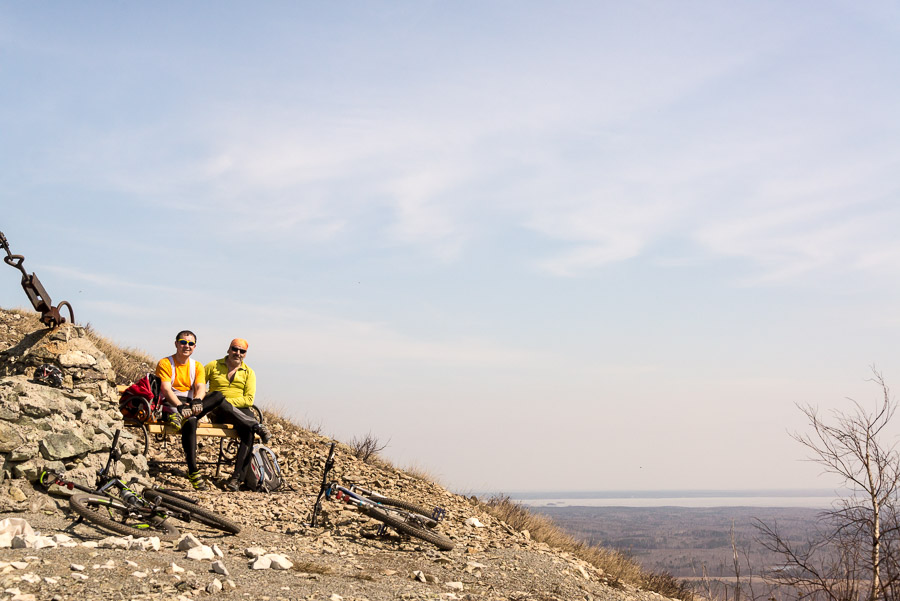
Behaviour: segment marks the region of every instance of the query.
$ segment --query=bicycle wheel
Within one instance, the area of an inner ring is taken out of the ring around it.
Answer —
[[[139,430],[140,432],[136,436],[137,443],[140,449],[142,447],[142,454],[146,457],[148,457],[150,439],[150,435],[146,423],[141,423]]]
[[[173,493],[160,490],[152,489],[143,491],[144,498],[152,503],[157,503],[163,507],[170,507],[191,513],[191,520],[195,520],[203,524],[230,534],[237,534],[241,531],[241,527],[215,512],[204,508]]]
[[[431,517],[432,513],[426,509],[415,504],[400,500],[383,497],[379,495],[372,494],[367,497],[372,501],[381,505],[397,507],[418,515],[426,528],[433,528],[439,523],[435,519]]]
[[[447,551],[454,549],[454,543],[447,537],[407,520],[403,512],[387,507],[375,507],[367,505],[362,505],[359,510],[366,515],[382,522],[399,532],[430,542],[442,550]]]
[[[156,536],[163,540],[176,540],[180,534],[177,528],[164,517],[152,514],[148,511],[142,514],[140,510],[126,505],[120,501],[102,495],[85,493],[79,493],[71,496],[69,502],[72,509],[89,522],[116,533],[138,537]]]

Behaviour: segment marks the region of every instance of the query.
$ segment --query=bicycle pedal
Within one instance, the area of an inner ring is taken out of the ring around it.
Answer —
[[[378,529],[377,532],[377,536],[384,537],[387,533],[387,527],[385,524],[381,524]]]
[[[432,514],[431,518],[438,522],[442,520],[446,515],[446,509],[441,507],[435,507]]]

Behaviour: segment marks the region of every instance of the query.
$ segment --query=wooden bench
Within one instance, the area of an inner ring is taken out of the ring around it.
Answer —
[[[222,465],[231,465],[235,459],[237,444],[231,440],[238,440],[239,436],[234,426],[230,424],[219,424],[203,421],[198,424],[197,437],[210,437],[219,438],[219,446],[215,461],[199,461],[198,465],[216,465],[215,477],[218,479]],[[151,459],[149,454],[151,437],[162,443],[163,447],[167,445],[169,436],[175,436],[180,438],[180,433],[174,429],[171,425],[159,422],[148,422],[144,423],[126,418],[123,423],[127,427],[139,430],[138,440],[149,463],[158,465],[173,464],[185,465],[185,461],[163,461]],[[127,387],[120,384],[117,388],[120,395]]]
[[[239,436],[233,425],[227,424],[216,424],[202,422],[198,424],[197,437],[212,437],[220,440],[214,461],[198,461],[198,465],[216,466],[215,478],[219,477],[222,466],[232,465],[236,455]],[[155,459],[150,456],[150,442],[152,438],[166,447],[170,436],[174,436],[177,441],[179,454],[181,452],[180,443],[180,433],[175,431],[171,425],[153,422],[143,423],[133,420],[126,419],[124,423],[126,427],[138,430],[138,442],[150,465],[185,465],[185,460],[163,460]]]

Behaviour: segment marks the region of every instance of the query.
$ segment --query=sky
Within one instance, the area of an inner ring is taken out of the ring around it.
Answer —
[[[387,2],[0,3],[0,229],[55,302],[70,301],[77,319],[122,345],[166,357],[179,329],[198,333],[197,359],[220,359],[234,336],[249,340],[247,362],[258,374],[258,403],[345,442],[371,434],[387,445],[382,454],[400,468],[415,467],[456,492],[497,491],[803,488],[837,486],[788,433],[809,431],[798,404],[813,404],[827,413],[877,405],[882,391],[870,381],[873,367],[900,388],[900,202],[900,8],[893,2],[391,1]],[[0,307],[29,307],[16,269],[0,264]]]

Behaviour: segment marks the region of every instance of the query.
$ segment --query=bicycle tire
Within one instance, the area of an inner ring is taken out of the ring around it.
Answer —
[[[134,510],[120,501],[103,495],[84,493],[76,493],[69,498],[70,507],[87,521],[108,530],[121,534],[139,537],[156,536],[163,540],[176,540],[180,535],[179,530],[166,519],[156,520],[152,519],[145,521],[132,518],[131,524],[124,522],[129,518],[128,513]],[[123,521],[112,518],[113,512],[118,512]]]
[[[382,522],[399,532],[424,540],[433,544],[443,551],[448,551],[454,549],[454,543],[448,538],[438,533],[408,522],[405,520],[392,509],[385,507],[375,507],[366,505],[362,505],[359,510],[366,515]]]
[[[211,510],[206,509],[196,504],[160,490],[145,490],[143,494],[144,498],[152,503],[157,503],[163,507],[169,507],[189,512],[192,519],[205,525],[230,534],[238,534],[241,530],[241,526],[232,522],[223,516]]]
[[[146,423],[141,423],[139,428],[140,432],[136,437],[138,444],[142,449],[142,454],[146,457],[148,457],[150,441],[150,435]]]
[[[428,528],[433,528],[439,523],[435,519],[431,517],[431,512],[424,508],[415,504],[401,500],[384,497],[377,495],[370,495],[367,498],[380,505],[391,506],[406,510],[420,516],[424,524]]]

